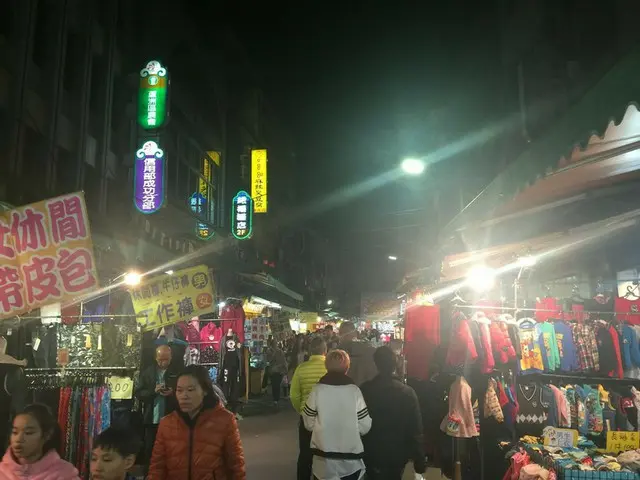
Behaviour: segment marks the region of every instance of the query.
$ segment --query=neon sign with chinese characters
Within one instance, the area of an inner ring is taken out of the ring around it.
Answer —
[[[250,237],[252,232],[253,200],[246,191],[239,191],[233,200],[232,209],[232,221],[231,223],[233,236],[241,241]]]
[[[150,214],[158,211],[162,206],[164,202],[164,153],[155,141],[146,141],[140,149],[136,153],[135,169],[134,192],[134,203],[139,212],[146,214]]]
[[[192,194],[189,200],[191,210],[197,215],[204,218],[210,223],[215,222],[215,199],[213,183],[213,163],[218,166],[220,165],[220,153],[213,151],[209,151],[202,161],[202,168],[198,182],[198,190]],[[213,237],[214,233],[213,229],[207,224],[202,222],[197,222],[196,227],[196,236],[202,240],[207,240]]]
[[[251,150],[252,169],[251,173],[252,177],[252,185],[251,194],[254,201],[254,213],[267,213],[267,149]]]
[[[152,60],[140,72],[140,80],[138,96],[138,122],[141,127],[148,130],[159,128],[163,126],[166,120],[167,108],[167,103],[168,81],[167,70],[158,61]]]

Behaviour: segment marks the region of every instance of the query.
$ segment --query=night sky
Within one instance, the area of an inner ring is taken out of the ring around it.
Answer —
[[[498,2],[450,1],[446,2],[370,1],[351,0],[347,2],[288,2],[279,8],[278,2],[251,2],[227,8],[227,18],[240,37],[262,77],[264,91],[294,135],[298,162],[299,199],[306,204],[321,201],[337,190],[349,191],[358,183],[392,169],[406,156],[426,155],[463,140],[504,116],[503,73],[500,69],[501,48],[500,25],[503,15]],[[425,263],[425,257],[435,245],[438,224],[451,220],[462,200],[469,201],[495,174],[498,162],[482,153],[487,140],[480,134],[480,141],[474,141],[456,155],[442,154],[443,159],[422,177],[401,179],[309,217],[308,222],[331,238],[336,257],[342,265],[349,292],[391,290],[404,271]],[[439,214],[434,214],[433,197],[441,195]],[[387,259],[389,253],[401,258],[393,265]]]

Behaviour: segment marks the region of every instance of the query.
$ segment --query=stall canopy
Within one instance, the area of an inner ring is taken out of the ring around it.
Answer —
[[[640,146],[640,115],[634,102],[640,99],[640,84],[636,81],[640,74],[640,49],[636,49],[617,64],[554,125],[548,134],[537,140],[486,187],[443,231],[445,238],[469,223],[505,214],[552,199],[597,187],[639,178],[640,156],[637,151]]]
[[[587,224],[579,227],[518,242],[447,256],[443,261],[441,277],[441,282],[448,282],[462,280],[466,276],[472,267],[481,264],[496,269],[500,269],[513,264],[513,272],[518,270],[518,258],[526,256],[536,258],[539,266],[559,265],[565,263],[571,258],[577,255],[605,245],[609,245],[613,238],[622,235],[637,234],[640,217],[640,208],[632,211],[603,220]]]

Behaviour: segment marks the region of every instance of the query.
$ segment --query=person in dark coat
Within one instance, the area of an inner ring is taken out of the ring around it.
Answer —
[[[396,354],[387,346],[377,348],[373,358],[379,374],[374,379],[366,382],[360,387],[372,420],[372,427],[369,433],[363,437],[367,478],[373,480],[401,480],[406,465],[409,460],[413,461],[415,473],[424,474],[426,466],[423,442],[423,433],[422,420],[417,395],[413,389],[404,384],[402,380],[394,375],[397,364]]]
[[[142,371],[136,395],[142,404],[145,429],[144,434],[144,452],[146,461],[150,460],[156,436],[158,425],[163,417],[173,412],[176,408],[175,391],[177,379],[179,373],[170,367],[172,357],[171,348],[167,345],[160,345],[156,350],[155,364]]]

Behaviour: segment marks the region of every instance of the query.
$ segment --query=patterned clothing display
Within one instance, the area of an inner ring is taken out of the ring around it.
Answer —
[[[582,324],[573,324],[572,327],[574,343],[576,348],[576,351],[581,370],[586,372],[591,371],[598,371],[600,367],[598,347],[594,330],[589,326]]]
[[[109,322],[104,323],[102,327],[102,366],[113,366],[135,368],[140,362],[142,339],[141,333],[138,328],[134,320],[125,323],[117,324]]]
[[[219,353],[215,346],[213,344],[207,345],[201,348],[200,356],[200,360],[201,364],[206,364],[204,365],[210,364],[219,363]]]
[[[58,421],[63,439],[61,457],[78,467],[81,478],[86,478],[89,473],[89,463],[92,449],[93,439],[104,430],[110,427],[110,413],[111,397],[109,388],[105,386],[97,387],[65,387],[60,389],[60,394],[58,412]]]
[[[516,418],[516,422],[518,427],[518,432],[534,435],[540,435],[547,421],[547,414],[545,410],[548,405],[544,402],[543,393],[543,388],[539,385],[534,383],[532,384],[519,384],[517,387],[517,398],[519,406],[519,412]]]
[[[98,367],[103,365],[102,357],[103,353],[102,344],[102,324],[86,324],[66,325],[62,324],[58,326],[58,348],[59,356],[58,361],[65,357],[68,359],[67,367]]]

